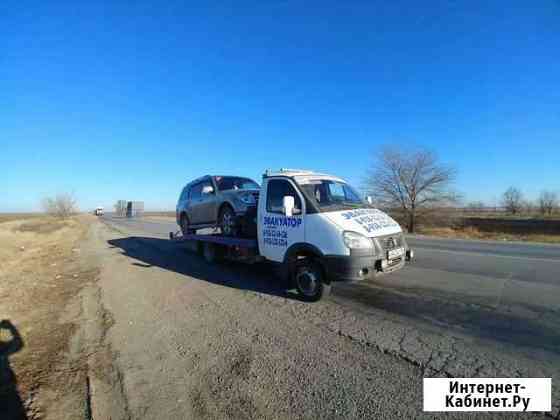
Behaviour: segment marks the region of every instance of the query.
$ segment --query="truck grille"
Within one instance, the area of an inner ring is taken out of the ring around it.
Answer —
[[[393,235],[387,235],[377,238],[382,249],[386,251],[389,250],[403,246],[403,239],[402,234],[395,234]]]
[[[259,197],[259,192],[252,192],[252,194],[255,200],[255,203],[258,203]]]

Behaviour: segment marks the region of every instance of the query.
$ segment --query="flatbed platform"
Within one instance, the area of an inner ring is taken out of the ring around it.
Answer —
[[[170,240],[178,242],[195,241],[205,242],[218,244],[228,246],[233,246],[250,249],[251,248],[258,248],[258,243],[256,239],[229,237],[218,234],[194,234],[184,235],[177,233],[170,232],[169,236]]]

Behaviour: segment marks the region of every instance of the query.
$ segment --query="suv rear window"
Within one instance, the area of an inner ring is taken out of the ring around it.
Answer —
[[[252,180],[247,178],[235,177],[228,177],[218,176],[214,178],[217,186],[218,190],[222,191],[229,190],[240,190],[255,189],[259,189],[260,187],[257,183]]]

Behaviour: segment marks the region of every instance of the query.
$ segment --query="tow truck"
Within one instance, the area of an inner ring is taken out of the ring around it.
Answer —
[[[220,233],[204,234],[193,234],[169,233],[170,240],[180,243],[192,243],[210,264],[223,259],[248,263],[268,261],[283,280],[291,281],[304,301],[317,301],[329,295],[334,281],[362,281],[403,268],[408,261],[412,261],[415,252],[407,245],[401,226],[385,213],[373,207],[369,197],[365,200],[348,184],[340,177],[304,170],[282,169],[278,171],[266,171],[263,175],[259,199],[254,212],[247,212],[245,223],[255,225],[255,237],[230,237]]]

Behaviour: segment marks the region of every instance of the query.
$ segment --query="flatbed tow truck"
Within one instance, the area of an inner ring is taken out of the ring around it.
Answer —
[[[208,262],[213,263],[222,259],[250,263],[265,261],[270,262],[281,277],[292,282],[304,300],[316,302],[330,293],[332,283],[336,281],[360,281],[400,269],[415,256],[407,244],[401,228],[397,222],[364,200],[342,179],[334,176],[301,170],[282,169],[274,172],[267,171],[264,175],[256,212],[243,222],[256,225],[256,237],[230,237],[219,233],[207,234],[185,234],[170,232],[169,237],[173,242],[194,244]]]

